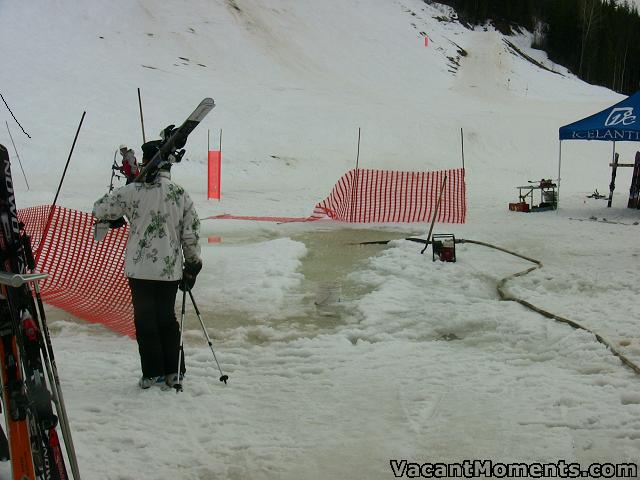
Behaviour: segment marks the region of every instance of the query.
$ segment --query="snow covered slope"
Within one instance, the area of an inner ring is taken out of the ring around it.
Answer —
[[[203,172],[208,128],[215,146],[222,127],[225,154],[223,186],[224,208],[237,212],[239,201],[249,201],[249,191],[279,197],[276,206],[262,196],[255,206],[238,213],[304,214],[325,195],[342,172],[354,165],[358,126],[362,128],[361,166],[375,168],[434,169],[460,166],[460,127],[465,131],[470,184],[498,183],[508,188],[516,182],[556,175],[558,127],[619,98],[605,90],[580,83],[552,64],[548,72],[511,53],[497,32],[471,32],[449,21],[448,8],[415,0],[355,2],[325,1],[192,0],[186,3],[118,0],[111,2],[13,2],[2,5],[0,18],[6,66],[2,71],[3,94],[33,139],[15,134],[26,169],[32,173],[35,190],[44,190],[61,170],[82,111],[88,111],[62,199],[63,204],[88,209],[90,204],[79,193],[88,183],[99,190],[108,182],[109,167],[117,144],[127,143],[140,153],[141,134],[136,89],[141,87],[147,137],[154,138],[163,126],[179,122],[203,96],[214,96],[219,107],[190,139],[189,166],[182,165],[178,174],[200,198],[204,198]],[[606,171],[608,147],[578,145],[566,150],[568,191],[592,189]],[[30,204],[48,201],[48,196],[35,193],[22,200]],[[499,191],[501,202],[512,193]],[[425,48],[423,34],[429,35],[430,45]],[[576,181],[576,171],[588,176]]]
[[[495,31],[469,31],[452,21],[450,9],[418,0],[136,0],[32,0],[28,2],[0,2],[0,41],[3,47],[0,90],[31,138],[25,137],[3,106],[32,189],[27,191],[14,167],[19,207],[51,202],[82,111],[88,111],[59,201],[64,206],[86,210],[106,190],[115,148],[125,142],[140,153],[141,136],[136,89],[141,87],[147,139],[170,123],[179,123],[203,97],[214,96],[218,105],[190,138],[184,163],[173,168],[174,178],[191,192],[202,217],[220,213],[305,216],[355,162],[358,126],[362,128],[360,167],[427,170],[460,166],[460,128],[464,131],[469,211],[467,225],[436,225],[436,231],[494,243],[543,261],[543,268],[509,283],[512,292],[555,313],[577,320],[608,338],[635,361],[640,362],[640,318],[637,313],[638,213],[625,209],[630,170],[620,169],[613,210],[585,195],[608,190],[611,144],[567,141],[563,147],[563,208],[559,213],[517,214],[506,209],[517,197],[514,186],[557,175],[558,127],[610,105],[622,97],[605,89],[584,84],[528,46],[527,34],[507,39]],[[498,299],[495,287],[501,278],[531,266],[522,260],[470,244],[458,246],[458,263],[434,263],[411,242],[394,241],[386,247],[352,245],[360,241],[425,234],[426,225],[396,225],[365,230],[324,223],[290,225],[203,221],[203,236],[223,236],[222,243],[203,244],[204,268],[194,289],[230,385],[223,386],[193,314],[187,319],[185,393],[138,390],[138,362],[135,343],[51,310],[53,339],[84,479],[270,479],[391,478],[390,458],[406,458],[420,463],[489,458],[498,461],[622,462],[640,459],[640,388],[637,377],[592,336]],[[214,147],[223,128],[222,202],[205,200],[207,128]],[[314,306],[316,292],[336,287],[343,301],[322,311]],[[638,145],[618,144],[622,162],[630,162]],[[1,131],[0,142],[11,148],[7,133]]]

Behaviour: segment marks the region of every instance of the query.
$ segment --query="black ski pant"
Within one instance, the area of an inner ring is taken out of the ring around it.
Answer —
[[[148,280],[129,278],[129,282],[134,310],[134,320],[143,376],[148,377],[160,376],[177,372],[180,337],[179,325],[176,318],[174,308],[178,285],[178,281],[170,281]],[[181,364],[181,373],[185,373],[184,358],[182,355]]]

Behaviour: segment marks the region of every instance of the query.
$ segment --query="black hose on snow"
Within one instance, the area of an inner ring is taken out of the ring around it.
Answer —
[[[594,331],[573,320],[551,313],[507,292],[505,286],[508,281],[517,277],[523,276],[537,269],[542,268],[543,264],[538,260],[525,256],[507,249],[484,242],[465,239],[456,239],[454,243],[468,243],[475,244],[498,250],[536,264],[536,265],[520,272],[508,276],[500,280],[497,285],[497,290],[502,301],[514,301],[539,314],[559,322],[567,324],[576,329],[587,331],[595,337],[597,341],[604,345],[616,356],[621,360],[623,364],[635,372],[640,375],[640,367],[621,352],[608,340]],[[410,237],[404,240],[420,243],[433,243],[430,241],[428,242],[423,239]],[[387,244],[390,240],[378,241],[363,242],[360,244]]]

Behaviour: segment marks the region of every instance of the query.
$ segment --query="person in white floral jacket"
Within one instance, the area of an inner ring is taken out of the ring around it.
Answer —
[[[174,308],[177,289],[192,288],[202,265],[200,254],[199,235],[200,222],[192,201],[187,192],[171,180],[170,163],[159,170],[154,179],[148,182],[132,183],[117,189],[96,201],[93,208],[93,214],[97,219],[111,221],[126,216],[130,227],[125,260],[125,274],[128,278],[134,310],[134,319],[141,363],[142,377],[139,382],[140,388],[148,388],[155,384],[176,385],[184,373],[184,361],[181,361],[181,372],[177,372],[180,336],[179,325],[176,319]],[[161,141],[153,141],[143,144],[143,164],[151,159],[158,150]]]

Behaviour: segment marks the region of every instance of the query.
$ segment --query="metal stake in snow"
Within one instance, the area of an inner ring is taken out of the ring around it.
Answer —
[[[139,107],[142,131],[143,143],[146,143],[143,112],[142,108],[141,95],[140,88],[138,88],[137,91],[138,93]]]
[[[7,103],[3,95],[0,92],[0,97],[16,122],[20,127],[25,135],[29,138],[31,139],[31,137],[24,129],[13,113],[11,109]]]
[[[361,135],[361,129],[359,126],[358,131],[357,154],[355,172],[355,177],[351,193],[351,205],[349,218],[349,222],[354,223],[354,209],[357,197],[358,182],[359,178],[358,172],[359,164],[360,143]]]
[[[37,249],[35,253],[35,259],[37,263],[37,261],[44,245],[47,233],[54,215],[55,207],[67,170],[70,162],[82,124],[86,114],[86,111],[84,111],[80,120],[66,164],[55,196],[52,204],[50,210],[47,222],[43,231],[41,239]]]
[[[461,127],[461,147],[462,165],[463,170],[465,167],[464,148],[464,139],[463,130]]]
[[[429,244],[433,228],[438,214],[441,201],[447,178],[447,176],[445,173],[442,183],[435,210],[430,227],[426,241],[425,246],[419,253],[424,254]]]
[[[25,179],[26,187],[27,185],[28,190],[30,190],[30,188],[22,165],[21,160],[17,151],[16,145],[15,144],[7,122],[5,121],[8,132],[17,158],[22,172]]]

